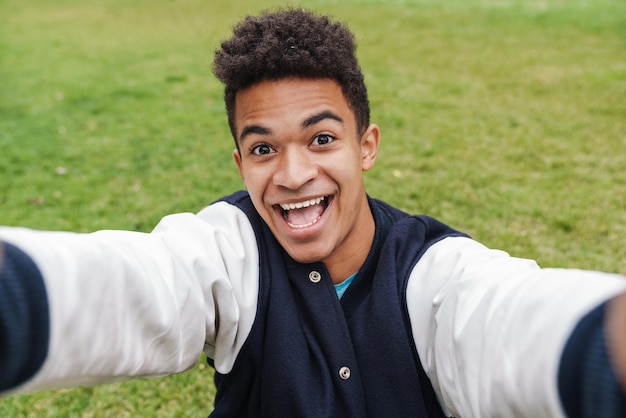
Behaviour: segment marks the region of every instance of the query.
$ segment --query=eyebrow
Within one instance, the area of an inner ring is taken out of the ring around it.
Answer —
[[[264,135],[268,135],[272,132],[268,128],[258,125],[250,125],[245,127],[239,137],[239,143],[242,143],[246,136],[253,134]]]
[[[302,122],[302,128],[306,128],[316,124],[323,120],[328,119],[334,120],[342,124],[344,123],[343,119],[338,115],[330,111],[323,111],[319,113],[309,117]]]
[[[342,124],[344,123],[343,119],[338,115],[330,111],[323,111],[306,118],[301,124],[301,128],[307,128],[312,126],[324,120],[329,119],[336,121]],[[242,131],[239,137],[239,143],[243,143],[244,139],[249,135],[255,134],[260,135],[267,135],[271,134],[271,130],[269,128],[254,124],[245,127]]]

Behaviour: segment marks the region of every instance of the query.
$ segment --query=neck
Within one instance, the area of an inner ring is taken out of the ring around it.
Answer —
[[[356,233],[346,238],[340,250],[336,251],[324,261],[334,283],[336,284],[340,283],[359,270],[364,263],[372,247],[375,233],[375,223],[373,215],[367,203],[365,205],[366,213],[359,217],[359,220],[355,227]]]

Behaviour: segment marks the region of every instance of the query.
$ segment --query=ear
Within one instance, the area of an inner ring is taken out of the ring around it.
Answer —
[[[380,131],[379,127],[375,124],[371,124],[367,129],[361,138],[361,147],[362,169],[364,171],[368,171],[374,166],[376,158],[379,145]]]
[[[243,173],[242,163],[241,154],[239,150],[234,148],[233,153],[233,159],[239,171],[241,177],[245,184],[245,179]]]

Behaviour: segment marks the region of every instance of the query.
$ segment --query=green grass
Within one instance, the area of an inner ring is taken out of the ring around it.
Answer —
[[[470,0],[320,1],[300,2],[348,22],[357,34],[359,54],[369,88],[373,121],[382,127],[382,143],[377,167],[366,178],[369,192],[411,212],[428,213],[470,234],[485,244],[537,260],[544,266],[578,267],[626,273],[626,44],[626,3],[621,0],[575,1]],[[140,1],[4,0],[0,22],[0,224],[81,231],[114,228],[149,231],[165,213],[198,210],[215,199],[242,186],[231,160],[232,143],[223,112],[221,85],[210,74],[212,53],[242,14],[278,5],[283,2],[160,0]],[[0,398],[0,416],[114,416],[205,416],[211,409],[213,393],[210,368],[200,365],[190,372],[165,378]]]

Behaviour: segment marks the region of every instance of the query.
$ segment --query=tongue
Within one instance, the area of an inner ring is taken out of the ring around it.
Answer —
[[[311,223],[321,216],[324,210],[322,204],[317,204],[305,208],[297,209],[293,209],[286,212],[286,219],[289,224],[294,225],[306,225]]]

